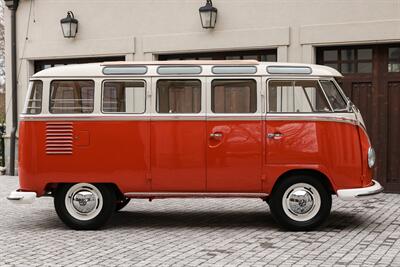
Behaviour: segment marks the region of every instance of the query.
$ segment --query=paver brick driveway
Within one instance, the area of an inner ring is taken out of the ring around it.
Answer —
[[[363,202],[343,202],[334,197],[332,213],[327,222],[317,230],[312,232],[288,232],[282,229],[273,221],[267,204],[260,200],[238,199],[185,199],[155,200],[151,202],[144,200],[134,200],[123,210],[115,215],[104,230],[96,231],[74,231],[66,228],[57,217],[51,198],[42,198],[31,205],[17,206],[9,203],[5,198],[9,192],[18,187],[17,177],[0,176],[0,266],[64,266],[68,265],[81,266],[164,266],[169,265],[192,266],[202,265],[206,266],[239,265],[245,266],[284,265],[308,266],[313,265],[380,265],[400,266],[400,195],[392,194],[385,194],[380,197]]]

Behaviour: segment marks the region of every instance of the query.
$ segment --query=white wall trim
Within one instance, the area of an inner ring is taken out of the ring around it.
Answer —
[[[304,26],[300,27],[300,44],[316,44],[314,45],[330,44],[364,43],[398,41],[400,40],[400,20],[386,20],[384,21],[373,21],[363,22],[345,23],[335,24],[313,25]]]
[[[288,46],[286,45],[282,46],[279,46],[277,50],[277,61],[280,62],[288,62]]]
[[[243,49],[251,49],[274,48],[281,46],[287,46],[290,42],[289,27],[282,27],[278,28],[256,29],[227,31],[207,31],[195,33],[183,34],[156,35],[146,36],[143,37],[143,52],[156,54],[169,53],[195,52],[208,51],[236,50]]]
[[[308,44],[304,45],[302,45],[302,62],[304,63],[315,64],[316,62],[316,51],[315,46]]]
[[[61,41],[51,42],[32,42],[28,41],[25,48],[23,59],[51,59],[62,58],[81,57],[102,56],[135,54],[135,37],[123,37],[125,38],[101,39],[71,40],[65,39]],[[22,51],[22,46],[18,51]],[[70,43],[67,46],[66,43]]]

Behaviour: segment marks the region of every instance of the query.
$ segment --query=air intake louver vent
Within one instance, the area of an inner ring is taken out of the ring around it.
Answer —
[[[46,124],[46,154],[51,155],[71,155],[73,152],[73,122],[51,122]]]

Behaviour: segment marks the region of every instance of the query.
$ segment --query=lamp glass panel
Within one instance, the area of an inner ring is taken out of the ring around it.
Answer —
[[[77,32],[77,23],[71,23],[70,30],[71,30],[70,35],[71,33],[70,37],[75,37]]]
[[[213,12],[208,11],[206,12],[200,12],[200,14],[202,22],[202,26],[205,28],[209,28],[211,25],[211,13]]]
[[[63,23],[61,24],[64,36],[65,37],[67,38],[71,36],[71,28],[70,23]]]

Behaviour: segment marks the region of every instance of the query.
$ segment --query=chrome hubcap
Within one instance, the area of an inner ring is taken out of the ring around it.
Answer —
[[[96,186],[86,183],[80,183],[72,186],[68,191],[65,197],[65,206],[70,215],[76,219],[84,221],[93,219],[99,214],[103,206],[103,198],[101,193]]]
[[[290,211],[291,211],[295,214],[304,214],[310,211],[314,205],[314,201],[312,195],[308,190],[304,189],[299,189],[292,191],[289,195],[288,201]]]
[[[88,213],[94,210],[98,201],[97,200],[96,196],[91,192],[87,190],[83,190],[78,192],[72,196],[72,202],[73,206],[78,212],[83,213]]]
[[[285,192],[282,200],[282,204],[283,210],[288,217],[296,221],[306,221],[310,220],[316,216],[319,211],[321,207],[321,198],[319,193],[316,188],[309,184],[305,183],[298,183],[289,187]]]

